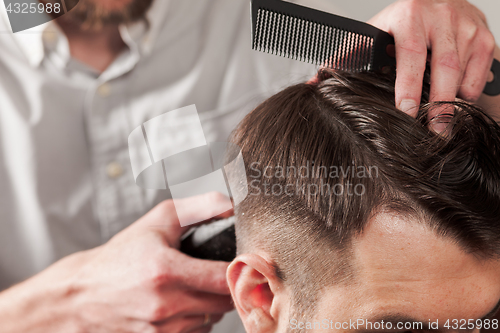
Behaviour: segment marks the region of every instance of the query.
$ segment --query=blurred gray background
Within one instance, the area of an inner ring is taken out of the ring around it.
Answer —
[[[297,0],[298,3],[321,10],[362,21],[366,21],[387,6],[396,1],[392,0],[309,0]],[[473,4],[481,10],[486,15],[490,29],[493,33],[497,42],[500,40],[500,20],[497,15],[500,15],[500,0],[469,0],[469,2]]]

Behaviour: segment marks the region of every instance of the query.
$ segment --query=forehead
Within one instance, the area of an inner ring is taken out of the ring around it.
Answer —
[[[356,273],[356,280],[347,286],[335,286],[328,289],[320,309],[338,307],[337,313],[353,319],[372,318],[395,315],[402,315],[420,320],[473,319],[481,318],[495,306],[500,297],[500,265],[498,260],[481,260],[465,252],[451,240],[437,235],[426,225],[399,215],[388,213],[381,213],[371,219],[362,235],[356,238],[353,243],[353,263]]]

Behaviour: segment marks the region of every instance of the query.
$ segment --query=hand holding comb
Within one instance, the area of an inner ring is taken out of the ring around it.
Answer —
[[[252,30],[252,45],[254,49],[311,63],[331,67],[339,70],[355,72],[377,70],[387,66],[395,66],[396,60],[387,54],[387,46],[394,43],[394,38],[389,34],[369,24],[287,2],[279,0],[251,0]],[[491,69],[494,75],[494,80],[485,85],[484,93],[491,96],[500,95],[500,62],[494,59]]]

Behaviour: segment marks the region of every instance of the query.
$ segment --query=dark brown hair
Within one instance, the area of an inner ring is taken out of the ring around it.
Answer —
[[[411,215],[426,223],[438,234],[452,239],[467,252],[487,257],[500,255],[500,127],[477,107],[463,102],[427,104],[428,94],[424,90],[423,101],[417,120],[396,109],[394,105],[394,74],[370,73],[351,74],[322,69],[317,83],[294,85],[271,97],[246,116],[233,135],[233,142],[241,147],[250,186],[248,197],[236,208],[238,249],[240,253],[256,248],[265,250],[272,258],[278,274],[293,290],[292,308],[299,317],[314,307],[317,293],[323,286],[349,281],[354,273],[349,260],[350,242],[353,236],[361,232],[369,219],[380,208]],[[447,138],[428,130],[427,112],[436,105],[454,110]],[[325,265],[325,257],[333,260],[336,265]],[[347,193],[349,184],[359,192]],[[331,173],[332,168],[344,172]]]

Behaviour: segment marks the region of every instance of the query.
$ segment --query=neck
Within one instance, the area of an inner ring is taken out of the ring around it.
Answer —
[[[57,20],[57,23],[65,34],[68,40],[70,49],[71,56],[76,59],[97,70],[102,73],[117,57],[127,46],[123,41],[119,32],[118,25],[108,25],[104,26],[98,30],[87,30],[63,20]]]

